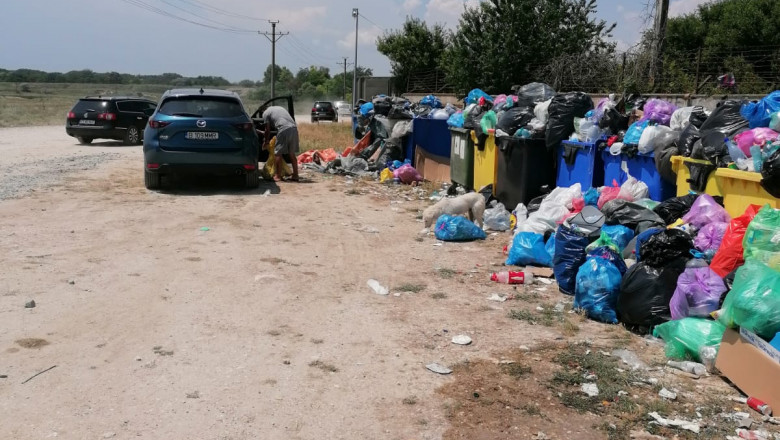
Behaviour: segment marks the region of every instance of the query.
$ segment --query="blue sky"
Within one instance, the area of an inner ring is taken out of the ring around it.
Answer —
[[[367,2],[339,0],[171,0],[5,0],[0,21],[0,41],[5,42],[0,54],[0,69],[32,68],[49,71],[64,71],[80,69],[146,74],[176,72],[187,76],[216,75],[235,81],[242,79],[260,79],[265,68],[270,62],[270,43],[256,31],[271,31],[267,19],[280,20],[279,29],[291,34],[282,38],[277,45],[277,63],[295,70],[303,66],[324,65],[337,72],[342,57],[354,58],[354,20],[351,16],[352,7],[358,6],[361,12],[358,61],[360,65],[373,68],[376,75],[388,74],[390,69],[388,60],[376,51],[374,41],[386,29],[399,28],[407,14],[454,28],[465,4],[474,4],[479,0],[386,0]],[[598,17],[618,24],[613,36],[621,49],[636,43],[644,24],[641,19],[644,0],[598,0]],[[205,28],[142,9],[138,4],[147,4],[170,15],[239,31],[230,32]],[[707,0],[671,0],[670,12],[672,16],[690,12]]]

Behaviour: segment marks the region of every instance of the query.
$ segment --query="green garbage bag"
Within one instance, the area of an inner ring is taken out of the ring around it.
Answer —
[[[693,359],[697,362],[701,361],[698,350],[705,346],[719,346],[726,328],[722,323],[708,319],[688,317],[678,320],[674,320],[656,326],[653,331],[653,336],[662,338],[666,343],[665,352],[667,357],[671,359]]]
[[[492,110],[486,112],[483,116],[480,123],[483,133],[487,134],[489,129],[495,129],[497,122],[497,117],[496,113]]]
[[[595,241],[587,246],[585,250],[589,252],[599,247],[608,247],[613,250],[619,255],[622,251],[616,243],[612,239],[608,234],[602,231],[599,238]]]
[[[753,259],[759,260],[775,270],[780,270],[780,209],[774,209],[769,205],[764,205],[750,223],[743,239],[744,256],[744,260]]]
[[[780,330],[780,272],[774,270],[758,260],[752,259],[746,261],[744,265],[737,270],[731,290],[726,297],[718,318],[721,323],[728,327],[742,327],[768,340],[774,337]]]

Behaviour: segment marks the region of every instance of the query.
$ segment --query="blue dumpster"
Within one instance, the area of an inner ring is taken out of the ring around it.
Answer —
[[[666,182],[661,176],[656,167],[653,153],[641,154],[630,157],[623,154],[617,155],[612,155],[607,148],[601,154],[604,164],[604,186],[612,186],[614,181],[621,185],[628,179],[628,174],[640,181],[644,182],[648,186],[649,192],[649,198],[655,201],[662,201],[676,196],[676,186],[672,183]],[[624,168],[628,170],[627,174]]]
[[[599,153],[599,149],[603,142],[591,143],[587,143],[571,141],[563,141],[557,152],[557,167],[556,186],[561,187],[568,187],[580,182],[582,187],[582,191],[586,191],[592,187],[599,187],[604,185],[604,177],[605,169],[602,157]]]

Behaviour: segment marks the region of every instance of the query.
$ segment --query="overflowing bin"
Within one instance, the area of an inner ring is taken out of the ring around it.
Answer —
[[[498,140],[496,174],[494,189],[494,195],[511,210],[519,203],[527,204],[532,199],[543,194],[543,187],[553,188],[556,178],[554,168],[554,154],[547,149],[545,139],[525,139],[513,137],[503,137]]]
[[[568,187],[580,182],[583,192],[593,187],[598,187],[603,186],[605,169],[602,157],[599,153],[599,149],[604,142],[592,143],[587,143],[571,141],[563,141],[558,150],[556,184],[559,187]]]
[[[450,177],[451,181],[468,189],[474,189],[474,143],[470,134],[470,130],[460,128],[450,127],[451,141],[450,170]]]
[[[604,164],[604,186],[612,186],[614,181],[620,186],[628,179],[629,175],[644,183],[648,186],[649,194],[649,198],[655,201],[663,201],[676,195],[675,184],[665,181],[661,176],[655,165],[655,158],[653,153],[644,154],[640,153],[630,156],[623,154],[615,155],[611,154],[609,150],[603,150],[601,154]]]

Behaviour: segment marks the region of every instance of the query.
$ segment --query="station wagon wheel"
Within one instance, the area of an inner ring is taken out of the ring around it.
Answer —
[[[140,132],[136,126],[131,126],[127,128],[125,135],[124,142],[125,145],[137,145],[140,140]]]
[[[92,138],[79,136],[77,139],[80,144],[85,145],[91,144],[93,140]]]

